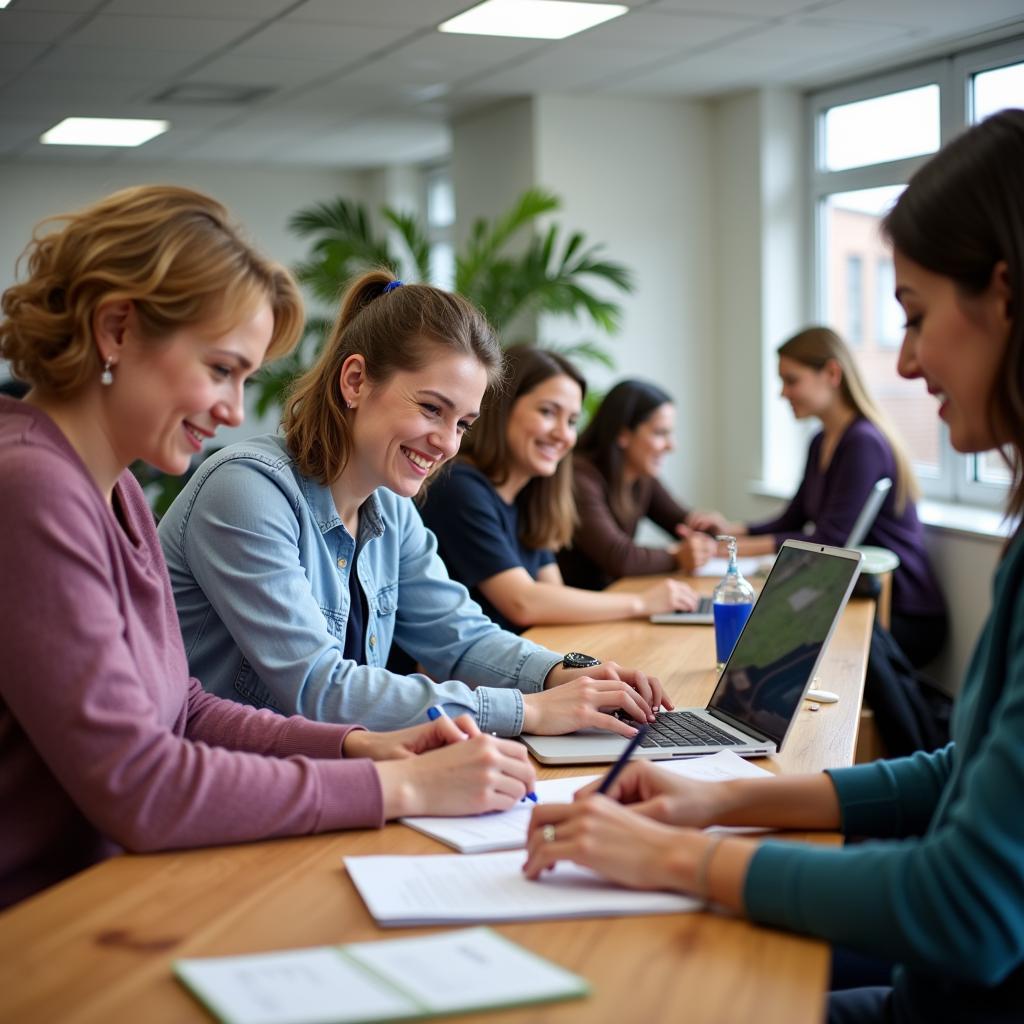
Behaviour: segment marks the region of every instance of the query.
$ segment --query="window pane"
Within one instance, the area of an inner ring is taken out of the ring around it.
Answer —
[[[455,256],[453,244],[440,242],[432,245],[430,249],[430,261],[431,283],[440,288],[450,290],[454,288],[455,280]]]
[[[840,170],[935,152],[940,146],[939,88],[936,84],[834,107],[826,111],[824,118],[824,164],[826,170]]]
[[[826,287],[825,321],[847,331],[856,318],[851,315],[851,304],[860,302],[861,339],[856,348],[856,358],[871,393],[898,429],[920,471],[929,476],[939,472],[940,431],[934,403],[920,381],[906,381],[896,371],[897,349],[902,339],[903,314],[895,299],[891,254],[878,229],[882,217],[905,187],[900,185],[829,195],[822,207],[822,280]],[[850,292],[850,268],[855,258],[860,264],[860,295]]]
[[[977,482],[990,484],[1007,485],[1011,482],[1011,474],[1004,460],[997,451],[989,451],[975,457],[975,475]]]
[[[847,283],[846,287],[847,323],[848,341],[853,344],[860,344],[863,340],[863,257],[858,254],[848,254],[847,259]]]
[[[980,73],[973,76],[973,120],[980,121],[990,114],[1009,107],[1024,107],[1024,62]]]
[[[453,225],[455,218],[454,193],[451,180],[444,174],[433,174],[427,183],[427,218],[429,227],[447,227]]]

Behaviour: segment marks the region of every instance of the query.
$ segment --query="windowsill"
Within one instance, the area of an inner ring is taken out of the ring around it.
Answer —
[[[1003,512],[999,509],[923,499],[918,503],[918,513],[923,524],[929,529],[980,539],[1003,541],[1012,533],[1013,524],[1004,519]],[[747,489],[750,494],[759,497],[788,500],[793,492],[792,487],[787,487],[765,481],[750,481]]]

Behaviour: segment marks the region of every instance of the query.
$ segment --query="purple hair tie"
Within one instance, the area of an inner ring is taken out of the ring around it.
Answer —
[[[391,281],[384,287],[382,294],[387,294],[400,287],[405,283],[398,279]]]

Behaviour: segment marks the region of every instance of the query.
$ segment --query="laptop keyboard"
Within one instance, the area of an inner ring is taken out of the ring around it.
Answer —
[[[711,614],[713,611],[713,602],[711,597],[705,596],[700,596],[698,605],[694,610],[695,613],[702,614]]]
[[[665,747],[716,746],[730,746],[743,745],[744,741],[711,725],[706,718],[688,711],[656,712],[656,721],[649,724],[648,731],[640,745],[645,748]]]

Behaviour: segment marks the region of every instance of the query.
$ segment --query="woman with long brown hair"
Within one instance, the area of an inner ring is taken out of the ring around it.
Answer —
[[[565,586],[553,553],[570,542],[577,523],[570,459],[586,386],[576,367],[558,353],[529,346],[515,346],[506,351],[507,379],[504,387],[490,400],[466,441],[462,457],[429,488],[422,509],[425,522],[437,534],[440,552],[451,574],[465,584],[486,612],[504,628],[518,630],[545,623],[574,623],[648,616],[657,612],[692,609],[697,604],[694,592],[680,581],[668,579],[638,593],[598,593]]]

